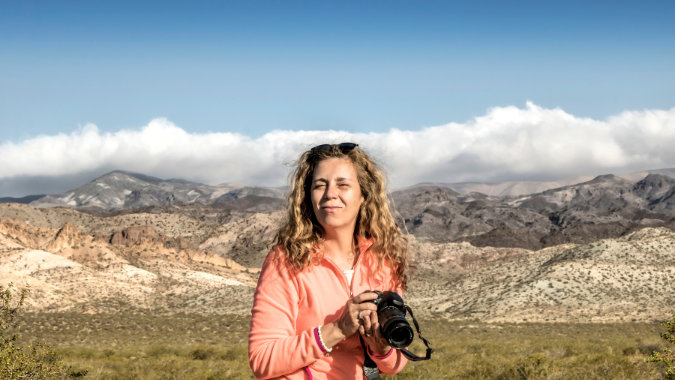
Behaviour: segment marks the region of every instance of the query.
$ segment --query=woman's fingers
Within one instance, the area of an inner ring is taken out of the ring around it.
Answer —
[[[373,335],[378,339],[384,339],[384,338],[381,332],[380,326],[378,322],[373,322],[372,325]]]
[[[373,335],[381,339],[381,335],[379,322],[377,312],[373,312],[370,319],[371,325],[371,330]]]
[[[354,303],[359,304],[363,303],[365,301],[370,301],[375,299],[378,297],[377,293],[371,292],[365,292],[360,294],[353,298],[352,299]]]
[[[370,313],[368,314],[363,316],[363,324],[364,330],[366,335],[370,335],[372,332],[372,326],[371,322]]]
[[[371,323],[374,325],[379,323],[378,316],[377,312],[372,312],[371,315]]]
[[[357,309],[360,310],[366,311],[377,311],[377,305],[375,305],[371,303],[365,302],[367,303],[361,303],[356,305]]]
[[[364,335],[369,336],[373,334],[372,329],[372,319],[377,310],[377,305],[367,301],[377,298],[377,293],[365,292],[348,301],[341,317],[337,325],[345,336],[349,336],[357,331]],[[368,325],[364,326],[366,322],[365,316],[368,316]]]
[[[377,323],[377,313],[373,311],[364,311],[362,314],[362,323],[361,321],[362,326],[359,330],[360,333],[369,337],[377,334],[382,335],[378,331],[379,327],[379,323]]]

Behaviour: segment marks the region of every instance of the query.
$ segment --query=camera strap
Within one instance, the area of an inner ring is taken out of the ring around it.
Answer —
[[[411,361],[418,361],[429,360],[433,351],[431,345],[421,334],[418,322],[415,318],[413,313],[410,307],[406,305],[405,307],[408,312],[412,318],[417,332],[419,337],[424,343],[426,347],[426,357],[419,357],[414,354],[406,349],[402,347],[400,350],[407,359]]]
[[[358,334],[362,346],[364,351],[364,355],[365,359],[363,368],[364,374],[367,380],[381,380],[381,379],[377,365],[372,359],[368,353],[366,346],[361,335],[362,334]]]

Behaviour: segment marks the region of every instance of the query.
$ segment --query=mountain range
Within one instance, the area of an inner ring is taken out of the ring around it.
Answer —
[[[48,195],[35,200],[29,204],[39,207],[86,207],[108,211],[112,211],[150,206],[167,205],[178,203],[225,204],[231,203],[234,208],[241,207],[241,202],[234,202],[247,196],[258,197],[256,204],[250,206],[254,208],[260,203],[277,204],[285,192],[279,189],[245,185],[233,183],[225,183],[213,186],[177,179],[164,180],[141,174],[122,171],[113,171],[75,189],[59,195]]]
[[[675,178],[659,174],[650,174],[636,183],[623,178],[611,175],[599,176],[586,182],[519,197],[498,197],[477,193],[461,194],[445,187],[425,186],[408,189],[392,193],[392,198],[407,230],[419,240],[439,242],[467,241],[476,246],[511,247],[535,249],[566,243],[586,243],[600,239],[618,237],[644,227],[675,226]]]
[[[243,209],[259,212],[282,208],[282,203],[278,200],[284,198],[284,188],[274,188],[228,183],[212,186],[179,179],[164,180],[147,175],[117,170],[104,175],[90,182],[63,194],[47,195],[33,195],[17,198],[8,197],[0,198],[0,203],[30,203],[37,207],[86,207],[96,210],[112,211],[150,206],[159,206],[180,203],[225,204],[224,208]],[[421,183],[402,190],[407,190],[420,187],[439,187],[451,189],[461,194],[481,193],[490,197],[499,197],[516,196],[539,193],[552,189],[574,185],[592,180],[591,176],[581,176],[553,182],[517,181],[494,183],[465,182],[461,183],[437,183],[433,182]],[[675,177],[675,168],[634,172],[618,176],[633,182],[639,181],[650,174],[660,174],[666,176]],[[244,202],[232,202],[248,196],[255,196]]]
[[[566,183],[572,184],[525,195],[498,196],[475,191],[467,192],[471,187],[504,192],[508,190],[532,188],[532,182],[508,183],[508,187],[493,187],[499,184],[425,184],[392,192],[390,197],[399,215],[399,225],[420,240],[440,243],[466,241],[476,246],[509,247],[535,250],[560,244],[573,243],[582,244],[605,238],[616,238],[645,227],[675,227],[675,169],[662,169],[657,171],[630,173],[622,176],[602,175],[580,183],[573,183],[584,177],[559,182],[535,183],[539,188]],[[285,209],[284,189],[230,184],[212,186],[177,179],[163,180],[141,174],[118,171],[114,171],[80,187],[62,194],[45,196],[30,202],[31,206],[40,208],[65,207],[100,216],[110,216],[145,213],[184,215],[204,222],[224,224],[235,220],[245,213],[262,213]],[[452,190],[451,186],[463,191]]]
[[[494,183],[469,182],[451,183],[425,182],[409,187],[411,188],[423,186],[436,186],[448,188],[462,194],[468,194],[474,192],[478,192],[490,196],[515,196],[531,194],[543,192],[548,190],[582,183],[593,179],[593,176],[580,176],[557,181],[550,181],[546,182],[538,181],[510,181]],[[650,174],[661,174],[666,176],[675,177],[675,168],[667,168],[663,169],[649,170],[634,172],[619,175],[617,176],[631,181],[636,182],[644,178]]]

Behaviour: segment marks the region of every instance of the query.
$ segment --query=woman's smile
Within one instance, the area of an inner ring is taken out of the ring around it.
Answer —
[[[327,212],[335,212],[340,210],[343,208],[340,206],[322,206],[321,208]]]

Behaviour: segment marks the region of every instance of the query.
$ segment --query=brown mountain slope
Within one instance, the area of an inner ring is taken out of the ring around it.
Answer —
[[[232,223],[222,226],[222,232],[209,238],[200,245],[200,248],[207,252],[211,252],[226,258],[230,258],[244,266],[260,268],[270,249],[270,245],[285,214],[282,210],[267,214],[255,214]]]
[[[159,232],[167,236],[176,237],[180,236],[196,244],[200,243],[209,237],[222,231],[221,225],[197,220],[181,214],[159,214],[149,213],[125,214],[108,217],[99,217],[68,208],[56,208],[36,209],[29,205],[9,203],[0,205],[0,216],[23,222],[31,226],[59,229],[66,223],[72,224],[85,233],[93,235],[109,235],[116,231],[132,226],[151,226]]]
[[[0,283],[30,284],[34,294],[30,297],[32,310],[53,311],[122,312],[132,308],[151,309],[158,312],[247,312],[250,307],[252,289],[256,280],[256,275],[233,261],[200,250],[193,244],[182,238],[175,239],[159,233],[149,226],[131,227],[108,236],[92,236],[78,231],[74,225],[67,223],[59,230],[33,227],[21,222],[0,217]]]

